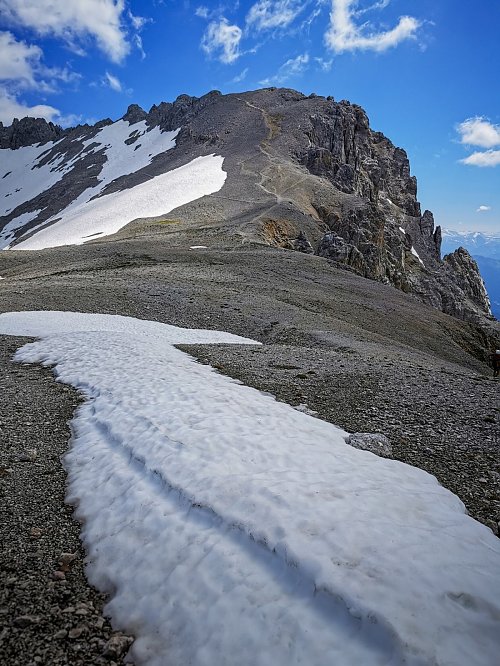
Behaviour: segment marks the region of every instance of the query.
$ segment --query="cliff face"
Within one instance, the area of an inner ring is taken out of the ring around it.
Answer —
[[[163,102],[146,111],[132,104],[122,119],[130,124],[129,144],[137,140],[134,124],[165,130],[179,130],[175,148],[155,157],[147,167],[120,177],[108,185],[101,195],[130,188],[202,155],[222,154],[227,178],[221,193],[184,206],[176,211],[176,218],[192,225],[210,225],[239,242],[251,240],[314,253],[370,279],[385,282],[456,317],[475,321],[491,314],[488,298],[476,264],[464,250],[441,260],[441,231],[428,210],[422,213],[417,197],[417,184],[405,152],[382,134],[371,129],[365,112],[357,105],[313,95],[308,97],[289,89],[270,89],[224,96],[215,90],[200,98],[182,95],[172,103]],[[48,189],[11,210],[0,221],[0,230],[24,215],[30,218],[28,226],[11,231],[13,242],[60,212],[97,181],[106,159],[105,147],[84,148],[99,138],[99,130],[112,122],[108,119],[95,125],[66,130],[40,119],[23,119],[6,128],[0,126],[0,147],[13,149],[39,142],[48,146],[35,168],[57,163],[65,175]]]
[[[441,228],[435,225],[432,213],[426,209],[423,214],[418,200],[416,178],[411,175],[409,161],[405,150],[394,146],[382,133],[371,131],[366,113],[359,106],[343,101],[337,103],[330,99],[314,97],[296,100],[295,107],[303,107],[300,113],[292,106],[266,109],[270,116],[280,117],[281,132],[295,121],[294,140],[289,155],[318,179],[310,200],[319,222],[318,229],[321,233],[315,245],[315,253],[368,278],[386,282],[456,317],[474,320],[491,315],[489,300],[477,266],[464,249],[441,260]],[[282,152],[283,142],[276,138],[277,149]]]

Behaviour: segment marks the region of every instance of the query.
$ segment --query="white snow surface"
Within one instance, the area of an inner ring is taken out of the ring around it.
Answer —
[[[159,127],[148,128],[145,120],[131,125],[128,121],[120,120],[100,129],[93,138],[82,141],[82,149],[69,161],[66,157],[66,152],[57,152],[50,162],[39,166],[45,155],[63,142],[61,140],[40,145],[19,148],[15,150],[7,149],[0,150],[0,163],[5,164],[5,174],[0,173],[0,217],[52,187],[82,159],[89,154],[104,153],[106,159],[99,174],[97,186],[88,188],[64,210],[42,223],[43,227],[60,218],[72,220],[75,212],[81,211],[81,206],[100,194],[112,182],[120,177],[140,170],[149,165],[154,157],[175,147],[175,140],[179,130],[162,132]],[[0,249],[6,249],[14,235],[14,231],[36,217],[41,210],[16,216],[0,233]],[[56,238],[56,245],[83,242],[89,238],[70,233],[70,241],[62,243],[60,234],[42,236],[48,240]],[[39,238],[33,247],[24,245],[22,249],[42,249],[52,245],[42,245]],[[98,229],[87,234],[93,236],[106,234],[106,230]],[[106,222],[100,218],[97,224],[106,229]],[[129,138],[138,137],[133,143],[125,143]],[[83,227],[89,224],[88,217],[82,222]],[[110,234],[117,230],[116,221]],[[121,227],[130,221],[130,215]],[[168,212],[164,207],[159,214]],[[131,219],[141,217],[140,212]]]
[[[14,218],[4,226],[0,233],[0,249],[9,249],[10,243],[15,237],[15,231],[37,217],[41,209],[25,213],[24,213]]]
[[[39,166],[45,154],[60,142],[50,142],[42,144],[14,149],[0,149],[0,162],[2,166],[0,172],[0,217],[7,214],[21,204],[30,200],[50,188],[63,177],[65,170],[61,165],[64,159],[64,153],[58,154],[54,160],[43,166]]]
[[[209,155],[196,158],[187,164],[157,176],[134,187],[99,197],[88,201],[86,197],[80,197],[63,211],[54,217],[60,219],[49,226],[45,227],[26,240],[16,244],[15,250],[37,250],[65,245],[81,244],[96,237],[113,234],[133,220],[141,218],[156,217],[168,213],[173,209],[221,189],[227,176],[226,172],[222,170],[223,156]]]
[[[81,389],[87,399],[74,416],[72,447],[66,458],[70,502],[77,505],[87,552],[87,572],[92,583],[112,594],[107,607],[115,625],[137,636],[131,654],[137,664],[215,666],[364,665],[495,666],[500,652],[500,541],[484,526],[467,516],[460,500],[424,471],[347,446],[344,431],[219,374],[172,346],[179,343],[253,343],[249,340],[217,331],[190,330],[120,316],[54,312],[23,312],[0,314],[0,333],[42,337],[18,350],[16,360],[53,366],[58,380]]]
[[[421,264],[421,265],[425,267],[425,265],[415,248],[412,245],[411,250],[412,255],[416,257]]]

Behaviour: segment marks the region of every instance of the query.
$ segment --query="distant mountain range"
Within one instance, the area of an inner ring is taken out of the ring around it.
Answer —
[[[452,252],[461,246],[468,250],[476,261],[484,280],[491,302],[492,311],[496,318],[500,320],[500,234],[492,235],[484,234],[480,232],[462,232],[451,230],[444,230],[442,237],[442,247],[443,255]]]

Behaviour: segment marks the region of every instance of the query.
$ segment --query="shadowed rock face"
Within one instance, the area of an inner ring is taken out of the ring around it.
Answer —
[[[126,189],[202,155],[221,153],[228,176],[222,191],[177,209],[172,216],[192,227],[209,225],[237,243],[250,240],[316,254],[365,277],[387,283],[455,317],[477,322],[490,313],[488,297],[475,262],[461,250],[441,260],[441,228],[435,226],[431,211],[421,213],[415,177],[411,175],[407,154],[379,132],[374,132],[363,109],[346,101],[336,102],[331,97],[307,96],[289,89],[269,89],[223,96],[216,90],[200,98],[182,95],[172,103],[161,102],[147,112],[131,104],[123,118],[132,125],[144,119],[149,127],[159,126],[163,130],[180,129],[175,148],[155,157],[148,167],[118,178],[105,189],[103,194]],[[19,231],[18,238],[63,209],[79,194],[97,181],[105,157],[99,152],[86,154],[55,186],[0,219],[0,228],[22,213],[42,209],[38,216]],[[7,128],[0,127],[1,147],[14,147],[63,139],[43,158],[47,162],[62,152],[68,162],[81,150],[82,142],[93,137],[106,122],[65,130],[39,119],[24,119]]]
[[[65,131],[59,126],[40,118],[29,118],[27,117],[20,120],[14,119],[12,126],[4,127],[0,121],[0,149],[8,148],[13,149],[38,143],[44,144],[49,141],[56,141],[64,135]]]

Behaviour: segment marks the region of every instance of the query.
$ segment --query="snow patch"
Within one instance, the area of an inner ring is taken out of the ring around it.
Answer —
[[[193,246],[190,246],[190,249],[207,249],[207,246],[201,245],[197,245]]]
[[[29,201],[52,187],[79,162],[89,154],[105,154],[105,161],[98,176],[99,180],[97,185],[87,189],[63,211],[58,213],[44,224],[49,223],[101,193],[105,187],[118,178],[137,171],[149,165],[154,157],[175,147],[175,140],[180,129],[163,133],[158,126],[149,130],[145,120],[130,126],[128,121],[120,120],[99,130],[95,136],[82,142],[82,149],[68,161],[66,152],[57,152],[47,165],[39,166],[44,156],[63,141],[49,142],[42,145],[0,150],[0,162],[9,165],[8,170],[0,180],[0,217],[8,214],[20,205]],[[11,231],[18,229],[22,224],[22,216],[19,216],[9,224]],[[133,136],[138,136],[137,140],[129,144],[125,142]],[[4,229],[0,238],[6,238],[7,233]],[[32,219],[37,216],[26,212],[24,215],[33,215]]]
[[[0,175],[0,217],[6,215],[22,204],[30,200],[49,189],[63,177],[65,170],[60,168],[64,159],[64,153],[60,154],[48,164],[39,167],[39,164],[45,154],[59,142],[50,142],[42,145],[38,144],[34,146],[22,147],[15,149],[0,149],[0,164],[5,165],[5,175]]]
[[[228,174],[222,170],[223,158],[214,154],[197,158],[187,164],[155,177],[132,188],[102,196],[90,201],[75,202],[54,218],[59,220],[35,233],[28,239],[15,245],[15,250],[36,250],[74,244],[82,244],[93,236],[113,234],[135,219],[160,216],[203,196],[211,194],[221,189]]]
[[[54,365],[57,379],[81,390],[88,399],[74,415],[72,448],[66,459],[69,476],[69,500],[77,505],[88,555],[87,569],[91,582],[112,595],[106,609],[116,626],[137,635],[131,654],[138,665],[197,664],[280,666],[300,664],[350,666],[452,664],[456,666],[490,666],[497,661],[500,646],[499,617],[500,541],[484,526],[467,516],[460,500],[424,471],[347,446],[347,433],[214,372],[172,346],[181,343],[253,343],[249,340],[217,331],[190,330],[126,317],[77,313],[25,312],[0,314],[0,333],[43,337],[16,353],[16,360]]]
[[[420,263],[421,265],[425,267],[424,263],[421,259],[414,247],[412,245],[411,250],[412,255],[416,257]]]

